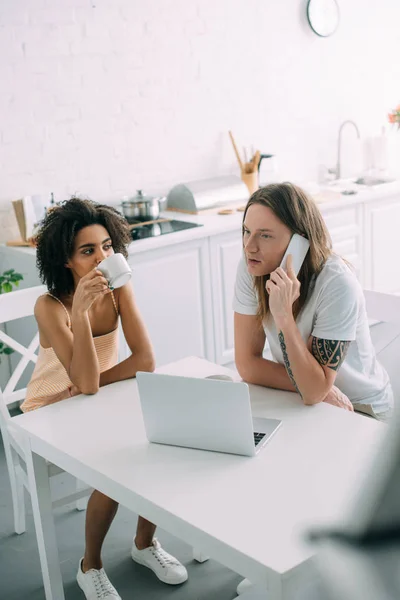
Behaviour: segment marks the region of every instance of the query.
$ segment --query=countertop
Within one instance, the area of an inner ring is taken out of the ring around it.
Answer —
[[[196,215],[168,211],[161,213],[160,217],[196,223],[203,226],[154,237],[135,241],[130,244],[128,251],[130,255],[190,241],[237,230],[240,235],[243,212],[237,212],[231,215]],[[326,200],[316,201],[322,214],[362,203],[367,203],[377,200],[384,200],[393,196],[400,195],[400,180],[394,182],[372,187],[360,186],[352,186],[359,190],[357,194],[351,195],[338,195],[336,199],[328,196]],[[36,249],[28,247],[17,247],[18,251],[29,254],[34,255]],[[334,187],[328,187],[327,190],[334,191]]]

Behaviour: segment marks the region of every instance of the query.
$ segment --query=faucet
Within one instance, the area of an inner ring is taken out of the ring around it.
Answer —
[[[360,139],[360,133],[358,128],[356,124],[353,120],[345,120],[340,126],[338,135],[337,158],[337,160],[335,172],[335,179],[340,179],[341,175],[341,139],[342,131],[346,124],[350,124],[353,125],[356,131],[358,139]]]

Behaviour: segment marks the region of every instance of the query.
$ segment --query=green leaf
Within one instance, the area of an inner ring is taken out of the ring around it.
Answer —
[[[14,286],[18,287],[20,281],[23,280],[23,275],[17,272],[13,269],[8,269],[0,275],[0,294],[5,293],[11,292]]]
[[[5,348],[4,348],[3,352],[5,355],[9,355],[15,352],[14,351],[12,348],[7,347]]]

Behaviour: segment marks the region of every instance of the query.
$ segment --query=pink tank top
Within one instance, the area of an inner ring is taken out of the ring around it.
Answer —
[[[23,412],[27,412],[44,406],[54,399],[55,396],[67,391],[73,385],[68,375],[66,370],[57,356],[52,347],[45,348],[39,346],[38,358],[30,381],[27,387],[27,391],[25,400],[20,407]],[[118,360],[118,328],[106,334],[99,336],[93,338],[101,372],[108,370],[117,364]],[[48,294],[60,303],[63,307],[66,313],[68,321],[68,327],[72,329],[69,313],[64,305],[59,299],[52,295]],[[112,299],[115,311],[118,317],[118,310],[113,293],[111,292]]]

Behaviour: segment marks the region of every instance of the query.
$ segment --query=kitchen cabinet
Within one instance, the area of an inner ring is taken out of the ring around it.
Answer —
[[[354,267],[357,276],[362,286],[365,287],[366,271],[365,259],[363,259],[364,249],[363,220],[364,222],[363,209],[363,204],[355,204],[351,206],[340,208],[333,208],[326,210],[321,205],[321,212],[332,240],[333,251],[345,259]]]
[[[192,355],[214,360],[214,349],[209,247],[207,237],[197,240],[131,255],[129,261],[133,274],[133,285],[138,306],[148,330],[155,351],[157,366]],[[122,342],[121,359],[127,352],[126,343]]]
[[[213,317],[215,348],[215,361],[220,364],[226,364],[234,361],[234,334],[232,301],[237,267],[242,251],[242,242],[240,229],[219,235],[210,238],[210,268],[212,287]]]
[[[400,294],[399,240],[400,214],[400,193],[387,199],[372,202],[365,207],[365,261],[367,266],[366,287],[377,291]]]

